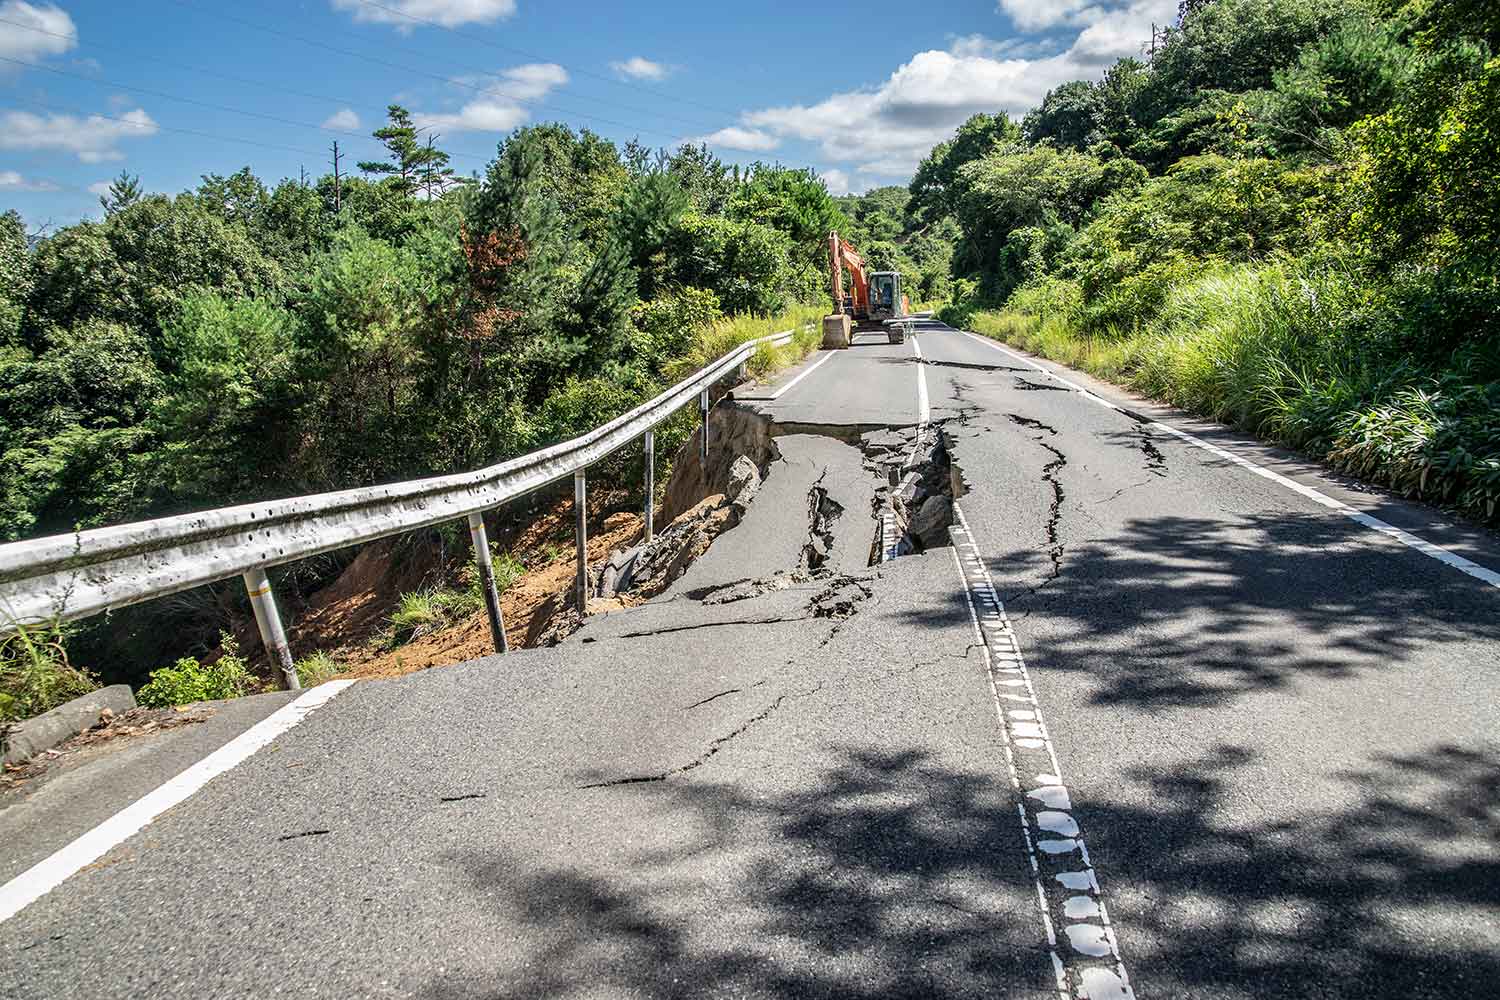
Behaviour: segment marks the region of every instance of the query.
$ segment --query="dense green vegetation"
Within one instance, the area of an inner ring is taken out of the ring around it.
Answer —
[[[65,228],[31,245],[16,212],[0,218],[0,541],[257,499],[364,485],[478,467],[577,434],[651,397],[707,343],[766,331],[770,321],[823,298],[827,232],[848,222],[812,173],[773,166],[729,168],[700,147],[659,154],[553,124],[521,129],[502,142],[483,177],[460,179],[395,105],[377,136],[390,155],[360,166],[366,176],[267,185],[246,169],[173,196],[148,193],[124,174],[102,200],[105,217]],[[208,649],[239,599],[231,587],[121,614],[77,641],[90,663],[109,662],[111,676],[136,676],[185,652],[184,638]],[[305,592],[338,565],[314,559],[290,582]]]
[[[1057,86],[1022,122],[978,114],[920,164],[906,203],[886,194],[906,238],[954,225],[951,319],[1315,454],[1337,467],[1493,522],[1500,519],[1500,4],[1479,0],[1190,0],[1149,61],[1121,60],[1098,81]]]

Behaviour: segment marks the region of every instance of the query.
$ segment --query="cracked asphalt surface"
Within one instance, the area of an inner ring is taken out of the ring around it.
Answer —
[[[868,567],[876,487],[852,434],[915,423],[919,374],[964,486],[959,503],[1013,625],[1139,998],[1459,998],[1500,990],[1500,593],[1208,453],[1087,400],[1016,356],[930,323],[917,334],[921,350],[862,337],[780,398],[752,403],[778,423],[780,455],[747,515],[662,596],[639,608],[595,617],[562,645],[354,687],[6,923],[0,939],[0,996],[745,997],[1059,997],[988,676],[952,548]],[[1333,481],[1286,456],[1067,373],[1070,380],[1296,478],[1491,567],[1500,565],[1496,539],[1431,511]],[[28,810],[45,803],[57,846],[82,830],[64,804],[127,805],[143,780],[126,759],[95,762],[0,806],[5,865],[12,874],[48,846]],[[837,504],[819,573],[804,557],[823,498]],[[265,714],[258,708],[217,724],[221,740]],[[135,750],[144,769],[178,758]]]

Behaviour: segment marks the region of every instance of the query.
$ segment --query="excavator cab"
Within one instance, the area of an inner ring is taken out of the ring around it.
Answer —
[[[885,326],[890,343],[897,344],[904,342],[908,331],[908,324],[901,321],[910,314],[907,300],[901,289],[901,276],[899,272],[872,272],[869,277],[869,319]]]
[[[898,306],[901,301],[900,290],[900,272],[875,272],[870,275],[870,315],[872,320],[881,321],[888,319],[897,318],[900,314]]]

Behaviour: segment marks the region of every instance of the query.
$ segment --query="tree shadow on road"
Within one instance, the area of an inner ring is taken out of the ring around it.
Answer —
[[[601,793],[599,823],[619,823],[617,851],[560,865],[531,865],[511,851],[476,848],[450,856],[480,904],[475,919],[514,927],[514,952],[496,956],[491,971],[455,970],[429,985],[426,996],[448,998],[547,996],[961,997],[1055,995],[1009,788],[998,780],[942,765],[926,753],[846,749],[799,792],[763,794],[750,782],[672,781]],[[1325,998],[1329,1000],[1423,1000],[1487,995],[1500,974],[1495,912],[1500,905],[1500,756],[1447,746],[1380,759],[1340,778],[1348,796],[1337,809],[1311,804],[1298,821],[1229,827],[1218,816],[1237,769],[1253,760],[1251,752],[1226,745],[1187,769],[1134,775],[1156,792],[1150,807],[1119,800],[1088,803],[1085,831],[1120,928],[1124,955],[1141,997]],[[665,829],[693,829],[692,842],[657,848],[641,825],[611,818],[623,806]]]
[[[985,558],[1009,614],[1026,639],[1029,616],[1046,619],[1045,638],[1025,646],[1026,658],[1039,670],[1088,673],[1094,703],[1156,708],[1221,704],[1240,695],[1286,687],[1305,677],[1349,678],[1406,665],[1422,650],[1472,643],[1500,643],[1495,589],[1440,564],[1383,541],[1355,523],[1319,514],[1278,514],[1223,520],[1175,517],[1135,517],[1108,537],[1065,544],[1056,577],[1048,555],[1029,544]],[[996,541],[980,526],[980,546],[993,553]],[[966,602],[961,589],[955,588],[954,603]]]

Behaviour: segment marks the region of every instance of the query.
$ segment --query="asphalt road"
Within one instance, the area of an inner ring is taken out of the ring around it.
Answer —
[[[1500,991],[1500,590],[1309,497],[1308,489],[1493,569],[1500,549],[1491,534],[1323,475],[1303,462],[1105,387],[950,330],[928,326],[905,346],[868,338],[741,397],[777,421],[780,454],[750,511],[665,595],[644,607],[598,617],[561,646],[351,687],[2,924],[0,996],[823,997],[1470,998]],[[175,765],[240,732],[281,702],[227,713],[218,730],[83,765],[0,803],[0,861],[8,878],[130,800]],[[869,568],[878,481],[857,444],[861,431],[939,425],[963,484],[953,545]],[[822,574],[803,572],[813,486],[840,507]],[[1272,479],[1151,423],[1159,420],[1280,476]]]

